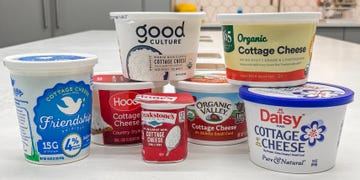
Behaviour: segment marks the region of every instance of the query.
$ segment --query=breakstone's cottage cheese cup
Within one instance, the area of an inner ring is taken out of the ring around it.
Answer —
[[[251,88],[244,86],[240,88],[240,97],[245,100],[245,104],[248,132],[248,138],[251,161],[262,167],[276,171],[295,173],[310,173],[321,172],[332,168],[335,164],[337,151],[338,147],[347,104],[352,102],[354,94],[351,90],[343,87],[327,84],[309,82],[304,85],[296,87],[286,88]]]
[[[246,140],[247,136],[244,103],[240,98],[238,92],[239,86],[232,85],[227,82],[224,71],[215,72],[210,73],[202,72],[196,73],[196,75],[188,80],[180,81],[172,83],[175,87],[176,92],[181,93],[191,93],[194,97],[196,102],[193,105],[187,106],[187,118],[189,142],[205,145],[230,145],[240,143]]]
[[[92,114],[92,77],[93,67],[97,62],[97,57],[93,55],[68,53],[62,54],[53,53],[51,54],[28,54],[11,56],[5,57],[4,64],[10,71],[11,81],[13,89],[17,114],[23,146],[25,158],[30,162],[41,164],[61,164],[78,160],[84,158],[89,154],[90,140],[90,133]]]
[[[198,45],[200,34],[201,19],[205,17],[205,13],[185,13],[163,12],[111,12],[110,16],[114,19],[120,52],[122,71],[125,77],[131,79],[141,81],[157,81],[180,80],[186,79],[193,76],[196,63]]]
[[[103,72],[101,73],[95,73],[94,77],[93,108],[92,135],[92,142],[104,145],[119,145],[141,143],[141,104],[135,101],[134,100],[137,94],[150,93],[155,86],[153,82],[139,82],[124,78],[122,74],[114,72]]]
[[[135,100],[141,103],[142,111],[142,156],[144,161],[157,163],[178,162],[185,159],[188,151],[187,146],[187,138],[188,136],[186,122],[186,106],[194,103],[192,95],[187,93],[151,93],[147,94],[141,94],[137,95]]]
[[[227,78],[231,84],[244,85],[263,87],[285,87],[299,85],[306,83],[308,75],[312,53],[312,48],[316,30],[316,26],[321,14],[316,12],[310,13],[299,13],[289,12],[287,13],[263,13],[241,14],[218,14],[217,18],[222,24],[224,51]]]

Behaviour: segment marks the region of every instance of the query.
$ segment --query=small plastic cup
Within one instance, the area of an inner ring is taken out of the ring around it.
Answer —
[[[263,13],[241,14],[218,14],[217,19],[222,23],[223,43],[227,78],[230,84],[255,86],[260,87],[286,87],[300,85],[306,83],[309,71],[312,53],[312,48],[315,36],[316,29],[316,25],[322,14],[315,12],[304,13],[289,12],[287,13]]]
[[[110,16],[114,19],[118,41],[122,70],[126,78],[139,81],[159,81],[182,80],[193,77],[197,58],[197,53],[200,35],[200,30],[201,20],[206,14],[201,12],[187,13],[163,12],[111,12]]]
[[[97,62],[97,56],[88,54],[62,53],[53,53],[49,54],[28,54],[9,56],[5,58],[4,64],[10,71],[11,81],[13,89],[17,114],[23,146],[24,154],[27,161],[38,164],[61,164],[76,161],[84,158],[89,154],[90,140],[90,130],[92,115],[92,77],[93,67]]]

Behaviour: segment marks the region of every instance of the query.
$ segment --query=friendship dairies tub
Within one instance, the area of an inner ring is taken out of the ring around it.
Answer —
[[[248,139],[250,154],[250,160],[262,167],[276,171],[295,173],[311,173],[324,171],[330,169],[334,166],[347,104],[353,100],[354,92],[347,88],[328,84],[309,82],[304,85],[296,87],[282,88],[251,88],[246,86],[240,87],[240,97],[244,99],[246,114],[248,133]]]
[[[6,57],[3,64],[10,70],[11,80],[22,141],[25,158],[30,162],[41,164],[61,164],[76,161],[85,157],[89,154],[90,142],[90,130],[92,115],[92,78],[93,66],[97,63],[97,59],[96,55],[68,53],[50,53],[46,54],[27,54],[11,56]]]
[[[141,81],[157,81],[180,80],[189,78],[193,76],[196,62],[201,20],[205,15],[205,13],[185,13],[163,12],[111,12],[110,16],[114,19],[118,41],[122,70],[126,78]]]
[[[316,25],[321,15],[315,12],[313,13],[263,13],[241,14],[218,14],[217,19],[222,23],[222,27],[224,50],[227,78],[231,84],[265,87],[285,87],[299,85],[303,84],[307,81],[312,53],[312,48],[316,30]]]

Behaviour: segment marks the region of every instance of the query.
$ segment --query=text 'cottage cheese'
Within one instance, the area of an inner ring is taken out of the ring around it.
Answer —
[[[312,53],[312,46],[314,41],[316,29],[316,24],[320,17],[320,13],[292,13],[264,13],[242,14],[219,14],[217,17],[222,24],[224,50],[227,78],[231,84],[245,85],[263,87],[285,87],[299,85],[303,84],[307,81]]]
[[[251,161],[258,165],[271,170],[294,173],[308,173],[321,172],[329,169],[334,166],[347,104],[353,100],[354,92],[347,88],[328,84],[308,82],[304,85],[296,87],[282,88],[251,88],[244,86],[240,88],[240,97],[245,100],[246,115],[247,121],[250,156]]]
[[[14,95],[17,114],[23,146],[24,153],[26,160],[39,164],[60,164],[75,161],[84,158],[89,154],[90,140],[90,133],[92,114],[92,77],[93,67],[97,61],[97,56],[86,54],[75,54],[30,54],[10,56],[6,57],[3,64],[10,70],[11,79]]]
[[[120,52],[120,56],[122,68],[125,77],[135,80],[142,81],[155,81],[182,80],[191,77],[194,72],[196,62],[201,20],[205,14],[203,13],[185,13],[163,12],[111,12],[110,16],[114,19],[117,35]]]
[[[187,114],[188,118],[188,123],[189,141],[193,143],[208,145],[227,145],[236,144],[245,141],[247,137],[245,111],[244,102],[239,97],[238,91],[239,87],[228,83],[225,76],[225,72],[217,71],[219,72],[207,73],[196,73],[196,75],[190,79],[173,83],[177,92],[185,93],[191,93],[196,99],[194,105],[187,106],[188,110]]]

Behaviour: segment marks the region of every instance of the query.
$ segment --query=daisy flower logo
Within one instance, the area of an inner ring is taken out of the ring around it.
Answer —
[[[319,123],[319,121],[314,121],[309,125],[304,125],[301,127],[301,131],[304,133],[300,136],[300,140],[303,141],[308,141],[309,146],[314,147],[317,141],[321,142],[324,141],[325,137],[323,133],[326,131],[326,126]]]

